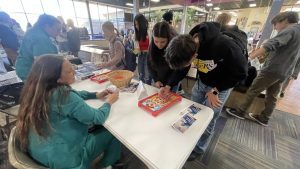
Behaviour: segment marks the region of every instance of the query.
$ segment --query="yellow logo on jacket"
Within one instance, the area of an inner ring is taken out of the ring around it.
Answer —
[[[194,59],[193,62],[193,66],[197,68],[200,72],[207,73],[212,70],[216,68],[217,66],[218,65],[214,63],[214,60],[208,60]]]

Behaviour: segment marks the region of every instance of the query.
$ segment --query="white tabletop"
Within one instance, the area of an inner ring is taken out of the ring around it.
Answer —
[[[198,140],[205,130],[213,116],[213,110],[205,106],[201,105],[202,111],[196,115],[197,120],[185,133],[181,133],[170,126],[180,117],[180,112],[195,102],[185,99],[170,108],[156,117],[154,117],[149,113],[146,112],[138,107],[137,97],[136,93],[120,93],[120,99],[112,106],[110,114],[104,125],[110,132],[145,163],[149,168],[168,169],[178,169],[182,167],[195,146]],[[108,82],[98,84],[89,80],[86,80],[73,84],[72,87],[77,90],[86,90],[92,92],[104,90],[110,83]],[[102,105],[103,102],[96,100],[88,100],[87,103],[91,106],[97,108]],[[145,86],[149,95],[157,92],[157,89],[151,86]]]

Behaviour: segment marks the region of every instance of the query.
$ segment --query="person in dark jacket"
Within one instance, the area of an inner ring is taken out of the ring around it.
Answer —
[[[243,55],[241,50],[234,41],[226,36],[221,34],[220,29],[220,24],[213,22],[203,22],[193,28],[190,32],[191,36],[183,35],[173,39],[170,43],[166,51],[166,60],[173,69],[179,69],[190,64],[192,61],[197,70],[197,81],[192,90],[192,95],[191,99],[196,102],[203,104],[213,109],[214,115],[212,120],[199,140],[194,150],[190,156],[189,160],[193,160],[205,152],[213,135],[215,123],[233,87],[247,76],[247,59],[241,55]],[[183,50],[189,46],[192,48],[196,46],[198,50],[197,54],[187,53]]]
[[[78,57],[78,53],[80,50],[81,43],[80,40],[80,34],[79,29],[75,27],[73,21],[70,19],[68,19],[67,22],[67,27],[69,28],[67,32],[67,36],[68,46],[71,53],[73,55],[76,57]]]
[[[167,22],[163,21],[155,24],[153,28],[152,38],[151,43],[149,48],[148,67],[150,74],[152,77],[155,83],[155,87],[160,88],[159,94],[164,97],[168,95],[169,94],[171,90],[175,92],[176,91],[178,87],[178,83],[185,77],[188,72],[190,67],[189,66],[182,69],[176,70],[172,70],[167,63],[164,57],[165,51],[171,39],[177,35],[176,31],[172,29],[170,25]]]

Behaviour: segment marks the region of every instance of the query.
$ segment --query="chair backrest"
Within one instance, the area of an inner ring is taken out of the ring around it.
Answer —
[[[36,162],[26,153],[22,152],[18,143],[16,136],[16,131],[15,133],[16,127],[14,127],[11,131],[9,138],[8,147],[9,162],[10,162],[12,166],[18,169],[47,169],[47,168],[41,165]]]

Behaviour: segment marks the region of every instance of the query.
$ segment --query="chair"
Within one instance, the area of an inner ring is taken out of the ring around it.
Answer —
[[[16,138],[16,131],[15,133],[16,127],[14,127],[11,131],[9,138],[8,147],[9,162],[10,162],[12,166],[18,169],[47,169],[47,168],[41,165],[36,162],[27,154],[21,151],[21,150]]]

